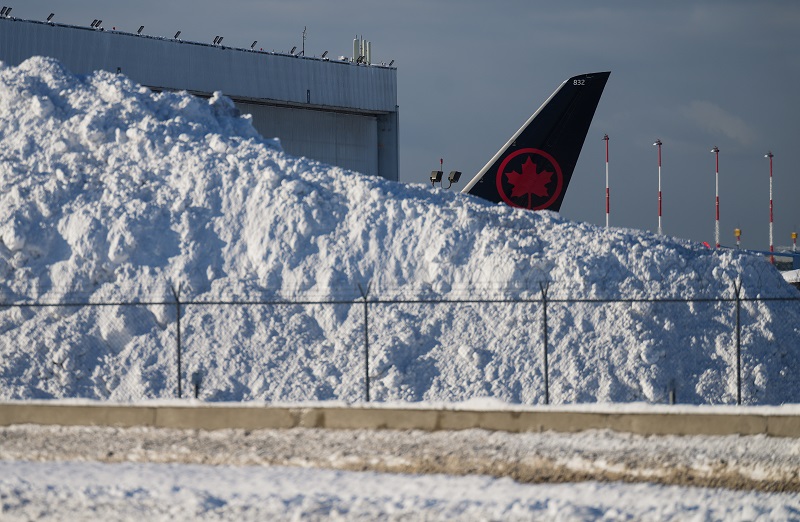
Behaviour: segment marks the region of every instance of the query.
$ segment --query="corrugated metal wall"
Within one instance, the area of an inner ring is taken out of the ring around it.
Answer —
[[[0,18],[0,60],[15,65],[34,55],[53,56],[75,73],[84,74],[99,69],[115,72],[119,69],[135,81],[154,88],[188,91],[203,94],[221,91],[234,99],[243,111],[253,114],[255,127],[267,137],[279,137],[289,154],[307,156],[347,168],[396,180],[398,176],[397,153],[397,92],[396,69],[274,54],[80,27]]]
[[[285,150],[292,155],[312,157],[321,161],[366,173],[378,173],[378,137],[376,117],[330,112],[313,111],[243,103],[236,104],[244,112],[252,114],[255,127],[264,137],[279,137]]]

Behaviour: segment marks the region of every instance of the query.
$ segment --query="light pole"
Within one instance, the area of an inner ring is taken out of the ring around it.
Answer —
[[[771,254],[774,252],[773,231],[773,186],[772,182],[773,178],[773,160],[774,154],[770,151],[764,156],[769,158],[769,167],[770,171],[769,176],[769,240],[771,256],[770,257],[770,262],[774,265],[774,256]]]
[[[737,227],[734,231],[734,233],[736,240],[737,249],[741,248],[740,247],[740,242],[741,230],[738,228]]]
[[[719,217],[720,213],[719,208],[719,185],[718,181],[719,175],[719,149],[716,145],[710,151],[715,154],[716,165],[715,184],[716,217],[715,226],[715,239],[716,249],[720,248],[719,231]]]
[[[610,227],[609,226],[610,202],[609,177],[609,138],[607,134],[604,134],[603,140],[605,141],[606,157],[605,169],[606,193],[606,228]]]
[[[662,143],[660,139],[657,139],[653,145],[658,147],[658,152],[658,234],[661,235],[662,233],[662,201],[661,178],[661,149]]]

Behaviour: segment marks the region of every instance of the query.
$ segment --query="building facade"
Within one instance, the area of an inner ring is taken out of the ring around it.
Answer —
[[[86,74],[99,69],[123,73],[135,81],[154,90],[185,90],[195,95],[209,97],[217,90],[231,98],[242,112],[252,114],[254,127],[266,138],[278,137],[287,153],[296,156],[304,156],[364,173],[397,181],[399,168],[398,141],[397,72],[394,67],[358,63],[348,59],[331,60],[192,42],[103,29],[0,17],[0,60],[9,65],[17,65],[31,56],[42,55],[56,58],[75,74]]]

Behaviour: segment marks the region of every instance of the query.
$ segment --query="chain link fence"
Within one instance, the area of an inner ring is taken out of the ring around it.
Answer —
[[[485,397],[519,404],[558,404],[594,402],[769,404],[800,401],[800,298],[741,298],[737,289],[734,296],[715,299],[588,299],[552,298],[543,284],[540,292],[513,298],[408,299],[368,295],[341,300],[192,301],[168,300],[153,302],[0,304],[0,399],[79,398],[125,400],[196,397],[208,401],[245,401],[291,402],[312,400],[365,401],[461,401]]]

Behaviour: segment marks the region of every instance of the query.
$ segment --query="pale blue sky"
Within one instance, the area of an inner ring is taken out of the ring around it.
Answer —
[[[296,0],[292,2],[191,0],[119,2],[103,0],[4,0],[19,18],[42,19],[54,11],[58,22],[87,26],[95,18],[104,19],[103,25],[133,31],[145,24],[145,34],[171,36],[180,29],[184,40],[210,42],[216,34],[225,36],[225,45],[247,47],[256,39],[264,49],[286,50],[301,45],[302,28],[307,27],[306,54],[350,55],[353,36],[362,35],[373,42],[373,61],[397,60],[400,115],[400,181],[423,183],[441,156],[446,170],[459,169],[468,180],[565,78],[579,73],[612,70],[562,208],[565,218],[605,224],[605,151],[602,135],[610,135],[611,225],[653,230],[657,227],[657,154],[652,144],[657,137],[663,141],[663,226],[666,234],[714,243],[714,145],[720,147],[721,236],[724,244],[734,244],[733,228],[742,228],[745,247],[768,248],[768,149],[774,152],[775,245],[790,245],[790,231],[800,231],[800,171],[793,156],[800,136],[800,35],[800,3],[792,1],[602,2],[583,0],[559,2],[453,0],[439,1]]]

